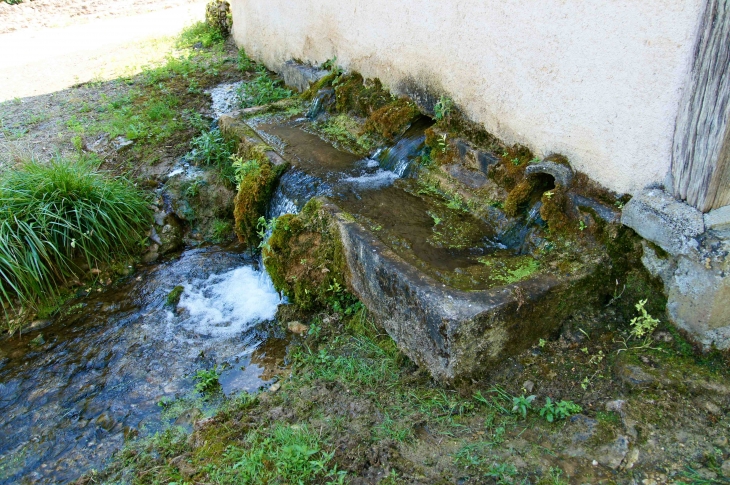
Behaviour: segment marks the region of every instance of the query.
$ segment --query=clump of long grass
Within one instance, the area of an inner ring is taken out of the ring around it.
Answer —
[[[143,237],[150,220],[151,213],[144,194],[123,178],[113,177],[97,170],[89,163],[56,159],[47,163],[31,160],[0,174],[0,304],[12,306],[16,302],[27,304],[48,301],[57,295],[59,284],[76,273],[78,261],[84,261],[91,267],[102,262],[109,262],[119,256],[131,254],[134,247]]]

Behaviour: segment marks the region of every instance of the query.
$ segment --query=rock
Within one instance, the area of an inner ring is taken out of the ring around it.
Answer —
[[[276,393],[281,387],[281,383],[280,382],[276,382],[268,388],[268,392],[272,393]]]
[[[159,226],[163,226],[167,217],[167,213],[166,213],[162,211],[155,211],[153,215],[155,225]]]
[[[26,329],[26,331],[35,331],[43,329],[49,326],[53,323],[53,321],[48,319],[41,319],[31,322],[30,324]]]
[[[632,469],[638,461],[640,456],[640,452],[638,448],[632,448],[626,455],[622,464],[621,468],[625,470],[628,469]]]
[[[726,237],[730,236],[730,204],[713,210],[703,215],[705,228],[709,231],[719,232],[722,237]]]
[[[165,220],[165,225],[159,230],[159,254],[164,255],[179,249],[183,244],[183,233],[181,225],[173,215],[169,215]]]
[[[530,165],[526,168],[525,173],[528,176],[533,176],[539,174],[546,174],[551,176],[555,179],[555,184],[566,188],[570,186],[573,178],[573,173],[570,167],[564,164],[547,161],[542,162]]]
[[[724,447],[728,445],[728,440],[727,436],[722,435],[713,440],[713,445],[719,447]],[[728,476],[730,476],[730,475],[726,474]]]
[[[192,427],[193,425],[198,419],[203,414],[201,410],[197,408],[193,408],[186,411],[179,416],[174,422],[174,426]]]
[[[620,380],[631,387],[646,387],[655,384],[657,380],[654,376],[647,372],[637,365],[626,364],[622,361],[618,361],[613,371]]]
[[[604,205],[593,199],[581,196],[573,193],[569,193],[569,196],[577,208],[578,207],[586,207],[594,211],[597,216],[608,223],[617,223],[620,221],[621,215],[619,211],[617,211],[610,207]]]
[[[701,212],[660,189],[647,189],[633,197],[624,207],[621,219],[622,224],[632,228],[642,237],[656,244],[672,255],[688,254],[698,245],[694,239],[705,231],[705,227],[703,217]]]
[[[711,401],[707,400],[703,400],[699,402],[699,407],[704,410],[710,414],[718,416],[722,414],[722,409],[716,404]]]
[[[33,346],[38,347],[44,345],[46,342],[44,338],[43,334],[39,334],[39,335],[30,341],[30,345]]]
[[[443,170],[460,183],[472,189],[479,189],[490,183],[490,182],[486,175],[480,171],[472,170],[474,169],[467,168],[460,164],[449,164],[442,167]]]
[[[726,478],[730,477],[730,459],[728,459],[723,462],[721,467],[720,470],[723,476]]]
[[[531,380],[527,380],[529,381],[524,382],[522,387],[528,392],[526,393],[531,393],[533,390],[535,385]]]
[[[623,400],[615,400],[606,402],[605,407],[606,411],[611,412],[616,412],[622,415],[625,411],[626,402]]]
[[[625,436],[619,436],[614,442],[609,445],[599,448],[599,456],[595,458],[600,464],[616,470],[621,466],[629,451],[629,438]]]
[[[112,141],[112,145],[114,149],[114,150],[119,151],[133,144],[134,142],[135,141],[130,140],[123,136],[118,136]]]
[[[309,330],[309,326],[305,325],[298,321],[292,321],[287,324],[288,330],[298,335],[305,335]]]
[[[401,350],[419,365],[429,370],[433,377],[442,382],[449,382],[477,375],[508,357],[532,346],[558,328],[571,309],[586,302],[590,297],[587,281],[594,277],[601,266],[598,260],[584,266],[573,273],[559,278],[546,275],[538,275],[515,283],[477,291],[460,291],[439,283],[402,259],[381,242],[379,238],[349,217],[331,202],[323,201],[321,205],[321,217],[330,217],[337,226],[347,266],[347,284],[396,342]]]
[[[283,79],[285,84],[289,87],[295,89],[300,92],[306,91],[313,84],[329,73],[329,71],[312,66],[305,65],[292,60],[286,62],[278,69],[278,73]]]
[[[726,303],[730,297],[730,259],[726,255],[730,248],[730,239],[720,239],[705,237],[701,246],[693,251],[676,256],[669,254],[661,254],[645,242],[642,262],[649,272],[662,280],[667,296],[667,312],[672,323],[684,330],[696,341],[707,349],[714,346],[722,350],[730,348],[730,306]]]
[[[160,256],[158,251],[159,247],[157,244],[154,244],[149,247],[147,252],[142,256],[142,261],[145,263],[151,263],[157,260]]]
[[[494,153],[478,149],[465,140],[458,138],[452,141],[457,150],[459,158],[463,165],[472,169],[480,171],[483,175],[488,175],[489,167],[498,163],[500,160]]]
[[[151,241],[161,246],[162,242],[154,226],[153,226],[148,236]]]

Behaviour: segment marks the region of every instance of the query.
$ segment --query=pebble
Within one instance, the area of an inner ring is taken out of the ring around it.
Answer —
[[[277,392],[280,388],[282,383],[278,382],[269,387],[268,391],[272,393],[273,393]]]
[[[298,321],[292,321],[287,324],[288,330],[296,334],[301,335],[305,335],[309,330],[309,326],[305,325]]]
[[[522,387],[529,393],[533,391],[535,384],[530,380],[528,380],[524,382]]]

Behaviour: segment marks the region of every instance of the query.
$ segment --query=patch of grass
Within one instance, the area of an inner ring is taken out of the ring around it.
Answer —
[[[222,465],[211,468],[209,475],[213,483],[248,484],[271,483],[344,483],[345,474],[338,471],[336,466],[330,464],[335,453],[323,451],[323,444],[318,434],[305,425],[287,425],[276,422],[272,427],[253,430],[246,435],[241,444],[228,447],[225,451]]]
[[[240,106],[244,108],[265,105],[293,96],[292,91],[282,86],[282,81],[271,77],[265,68],[261,67],[257,70],[258,74],[252,81],[244,82],[239,89],[238,94]]]
[[[76,260],[81,257],[91,268],[102,262],[109,262],[117,256],[131,254],[143,237],[151,216],[145,196],[126,179],[113,177],[95,169],[89,162],[56,159],[48,163],[41,163],[33,160],[0,175],[0,301],[5,305],[13,305],[17,298],[23,304],[31,304],[52,299],[58,294],[59,283],[77,273]]]
[[[231,222],[226,220],[217,219],[213,221],[212,230],[212,234],[211,238],[213,242],[220,243],[228,240],[233,233],[233,226]]]
[[[202,133],[191,141],[192,150],[191,155],[193,159],[204,165],[217,167],[223,177],[233,184],[237,181],[236,172],[231,159],[235,149],[235,143],[231,140],[226,140],[218,129],[216,129]]]
[[[340,114],[329,117],[324,121],[315,123],[313,127],[318,131],[329,141],[338,146],[354,153],[364,155],[372,151],[376,145],[372,139],[366,134],[361,134],[363,130],[363,125],[351,116],[347,114]]]
[[[177,45],[179,48],[186,47],[192,47],[198,44],[202,47],[209,48],[217,44],[222,44],[225,40],[225,36],[220,30],[213,27],[203,21],[197,22],[190,26],[185,28],[180,35]]]
[[[216,365],[213,369],[202,369],[197,371],[194,376],[194,380],[196,381],[195,387],[196,391],[202,394],[206,394],[214,392],[220,389],[220,385],[219,381],[220,373]]]

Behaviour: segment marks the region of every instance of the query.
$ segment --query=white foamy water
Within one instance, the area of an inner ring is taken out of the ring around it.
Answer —
[[[211,107],[214,113],[216,119],[222,115],[230,112],[234,110],[238,107],[237,89],[242,85],[242,82],[236,82],[234,83],[227,83],[221,84],[205,92],[211,96],[212,102]]]
[[[398,175],[393,172],[386,170],[378,169],[375,173],[369,174],[364,174],[359,176],[342,178],[342,181],[348,183],[355,184],[365,188],[378,188],[390,185],[398,178]]]
[[[178,307],[187,310],[189,316],[182,324],[186,329],[201,335],[219,338],[228,338],[241,333],[259,322],[274,319],[278,304],[283,302],[274,288],[269,275],[245,266],[217,275],[213,275],[206,279],[196,280],[182,284],[184,288]]]

